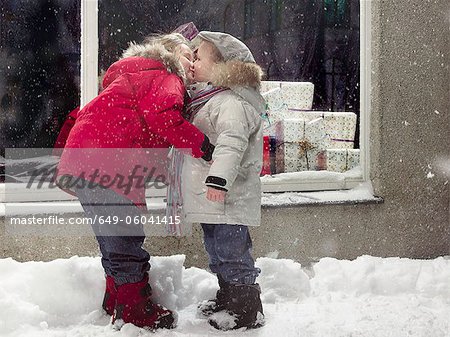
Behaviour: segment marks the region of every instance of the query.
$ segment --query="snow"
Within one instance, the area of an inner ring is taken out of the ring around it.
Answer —
[[[321,182],[325,181],[339,183],[345,182],[346,179],[361,179],[362,175],[362,170],[360,166],[354,168],[345,172],[337,172],[322,170],[324,171],[307,171],[293,172],[283,173],[271,175],[266,175],[261,178],[262,183],[278,183],[276,184],[285,183],[295,183],[299,181]]]
[[[178,327],[173,330],[162,330],[152,333],[128,324],[119,331],[114,330],[109,323],[109,317],[103,314],[100,307],[104,289],[103,271],[98,257],[75,257],[47,262],[17,262],[10,258],[0,260],[0,335],[6,337],[21,337],[130,336],[285,336],[382,337],[421,336],[443,337],[450,336],[449,318],[450,314],[450,258],[441,257],[431,260],[419,260],[362,256],[353,261],[325,258],[307,268],[291,260],[286,259],[258,258],[256,264],[263,270],[258,280],[262,289],[262,298],[267,324],[258,330],[220,332],[209,326],[205,320],[196,317],[196,306],[198,302],[213,297],[218,286],[215,276],[206,271],[195,267],[183,268],[184,254],[165,257],[152,257],[150,280],[157,300],[178,313]]]

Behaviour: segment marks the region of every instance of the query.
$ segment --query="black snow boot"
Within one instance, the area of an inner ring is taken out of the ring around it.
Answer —
[[[227,294],[230,284],[223,279],[220,275],[217,275],[219,285],[219,289],[216,293],[216,299],[205,300],[198,305],[197,309],[197,313],[198,317],[203,318],[207,318],[216,312],[221,311],[225,309],[225,305],[228,299]]]
[[[261,290],[258,284],[249,285],[241,284],[229,284],[229,285],[225,292],[225,299],[220,303],[223,310],[214,310],[215,312],[209,316],[208,323],[217,329],[222,330],[228,330],[244,328],[257,328],[264,325],[264,317],[262,305],[260,297]]]

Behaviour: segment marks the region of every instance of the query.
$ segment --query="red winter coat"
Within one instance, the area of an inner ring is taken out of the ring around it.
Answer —
[[[201,149],[205,135],[181,116],[186,88],[180,78],[184,73],[180,64],[171,53],[164,50],[161,46],[141,49],[132,46],[127,52],[130,56],[117,61],[107,70],[103,82],[103,91],[80,111],[67,139],[58,167],[57,178],[58,185],[70,194],[75,180],[79,177],[111,189],[133,201],[136,205],[145,206],[145,192],[141,177],[146,177],[152,168],[152,161],[156,161],[154,153],[143,149],[168,148],[171,144],[178,148],[190,148],[193,156],[197,158],[204,154]],[[135,176],[131,179],[126,179],[131,175]],[[130,187],[130,180],[134,185]]]
[[[54,145],[54,148],[57,149],[64,148],[71,130],[72,129],[74,125],[80,109],[81,108],[77,107],[69,113],[69,114],[64,122],[63,126],[62,126]]]

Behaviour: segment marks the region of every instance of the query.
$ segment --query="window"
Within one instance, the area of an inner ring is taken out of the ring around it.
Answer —
[[[80,13],[81,0],[50,0],[28,1],[3,0],[0,26],[1,58],[0,71],[2,75],[0,88],[0,133],[1,141],[0,160],[4,157],[8,149],[29,148],[52,148],[62,124],[69,112],[80,104]],[[8,191],[13,196],[7,200],[23,199],[24,191],[20,192],[19,184],[8,183]],[[49,198],[65,198],[65,193],[59,192]],[[36,199],[36,195],[27,190],[25,194],[30,198]],[[5,184],[0,184],[0,190],[5,191]],[[0,182],[6,180],[3,172]]]
[[[185,22],[193,21],[200,30],[225,30],[244,40],[271,80],[286,82],[310,82],[314,84],[313,112],[352,112],[357,115],[357,127],[361,131],[356,134],[354,144],[361,152],[361,169],[347,173],[309,170],[262,177],[264,191],[341,189],[352,187],[368,178],[368,142],[369,136],[368,115],[370,111],[370,1],[303,0],[292,2],[278,0],[259,2],[254,0],[238,1],[220,1],[206,0],[201,3],[208,11],[199,12],[194,0],[152,2],[125,0],[43,0],[28,2],[5,0],[4,11],[0,25],[2,46],[6,46],[1,67],[6,67],[3,89],[0,99],[1,117],[0,133],[3,137],[3,148],[26,147],[51,147],[63,119],[71,109],[92,99],[98,92],[98,75],[119,57],[130,40],[140,41],[150,33],[168,31]],[[68,196],[64,193],[49,194],[27,191],[26,196],[17,196],[17,200],[59,200]],[[256,27],[271,27],[267,33],[255,34]],[[83,68],[79,76],[80,63]],[[50,83],[57,84],[49,89]]]

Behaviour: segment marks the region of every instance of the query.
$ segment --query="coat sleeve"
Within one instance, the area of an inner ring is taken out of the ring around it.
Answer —
[[[213,155],[213,162],[210,169],[209,174],[205,181],[206,185],[218,189],[228,191],[231,187],[237,177],[243,156],[248,146],[249,134],[249,129],[245,114],[244,108],[241,102],[236,99],[230,99],[219,106],[219,111],[215,125],[218,136]]]
[[[71,111],[65,120],[58,135],[57,139],[54,145],[54,149],[60,148],[64,148],[69,134],[75,123],[75,121],[80,110],[80,107],[77,107],[77,108]]]
[[[138,104],[139,109],[142,113],[145,122],[150,132],[156,134],[175,147],[181,149],[191,149],[193,157],[197,158],[201,157],[206,153],[202,149],[205,145],[205,135],[193,125],[191,124],[182,117],[182,111],[184,103],[184,95],[185,91],[184,86],[179,78],[174,75],[167,75],[159,84],[157,90],[150,90]]]

